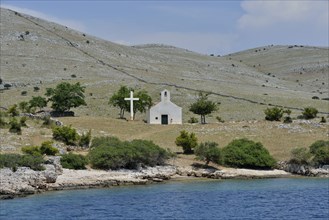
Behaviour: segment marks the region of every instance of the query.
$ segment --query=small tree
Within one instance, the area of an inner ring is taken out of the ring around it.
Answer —
[[[189,110],[195,114],[196,114],[200,115],[201,119],[201,123],[204,124],[206,123],[205,116],[212,113],[213,111],[217,111],[218,108],[216,103],[209,100],[208,99],[208,94],[207,94],[200,92],[198,97],[197,101],[190,106]]]
[[[55,87],[57,88],[48,88],[47,87],[46,96],[50,97],[49,99],[52,103],[51,107],[56,111],[63,113],[63,112],[68,111],[72,108],[74,108],[78,107],[82,105],[86,105],[86,103],[84,99],[85,97],[84,95],[85,87],[81,86],[79,82],[75,84],[71,84],[66,82],[62,82]]]
[[[282,108],[274,107],[272,108],[267,108],[264,112],[266,116],[265,117],[266,120],[271,121],[280,121],[280,120],[282,117],[284,112]]]
[[[34,108],[38,107],[39,109],[40,110],[45,107],[47,106],[47,100],[43,97],[40,96],[34,97],[34,95],[30,101],[29,100],[30,108]]]
[[[147,109],[152,106],[152,99],[148,94],[146,90],[141,90],[136,93],[136,97],[140,99],[134,103],[134,118],[137,111],[140,111],[138,112],[142,113],[146,112]],[[130,102],[129,104],[129,109],[130,107]]]
[[[302,113],[303,117],[306,119],[312,119],[316,117],[318,112],[319,111],[315,108],[311,107],[306,107]]]
[[[129,111],[129,102],[125,101],[124,98],[129,97],[129,94],[132,89],[129,88],[125,86],[121,86],[119,90],[115,93],[112,96],[109,101],[109,104],[112,106],[117,107],[121,110],[120,111],[119,115],[121,119],[124,118],[124,114],[125,110]]]
[[[53,138],[56,140],[61,141],[68,145],[76,145],[76,143],[79,139],[79,136],[75,129],[70,126],[65,126],[59,127],[57,126],[52,129],[53,133]]]
[[[175,144],[178,146],[180,146],[183,148],[184,154],[189,154],[193,153],[193,150],[191,150],[197,146],[197,138],[194,133],[189,134],[187,131],[183,130],[179,133],[181,134],[176,138]]]
[[[209,163],[209,162],[213,162],[219,164],[221,160],[221,152],[219,148],[218,149],[218,144],[214,142],[204,142],[206,143],[202,143],[195,147],[194,152],[198,159],[206,162],[206,165],[210,164]]]

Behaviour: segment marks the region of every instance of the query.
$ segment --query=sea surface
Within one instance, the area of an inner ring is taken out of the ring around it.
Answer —
[[[160,219],[299,219],[324,219],[329,220],[329,179],[307,178],[284,178],[280,179],[242,180],[197,180],[171,181],[164,183],[139,186],[126,186],[101,189],[75,190],[50,192],[26,197],[0,201],[0,219],[41,219],[45,220],[54,219]]]

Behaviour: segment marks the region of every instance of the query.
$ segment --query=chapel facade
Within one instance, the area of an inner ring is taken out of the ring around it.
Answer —
[[[170,124],[182,124],[182,108],[171,102],[170,97],[170,92],[167,90],[163,90],[161,93],[161,101],[155,105],[150,108],[147,113],[147,122],[150,124],[165,124],[163,125]]]

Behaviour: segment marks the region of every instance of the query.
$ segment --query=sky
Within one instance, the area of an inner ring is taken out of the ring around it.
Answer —
[[[12,1],[1,0],[1,7],[7,8],[61,24],[93,36],[125,45],[133,45],[155,43],[170,45],[205,54],[223,55],[261,46],[272,45],[303,45],[329,47],[329,0],[269,0],[263,1],[259,0],[247,1],[228,0],[196,1],[174,1],[154,1],[148,0],[140,1],[80,0],[42,0],[36,1],[28,0]]]

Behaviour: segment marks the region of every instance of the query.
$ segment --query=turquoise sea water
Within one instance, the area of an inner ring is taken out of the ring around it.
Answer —
[[[130,186],[101,189],[77,190],[52,192],[11,200],[0,200],[0,219],[130,219],[308,219],[329,219],[329,179],[297,178],[281,179],[243,180],[210,180],[174,181],[161,184],[155,184],[143,186]]]

